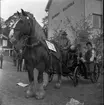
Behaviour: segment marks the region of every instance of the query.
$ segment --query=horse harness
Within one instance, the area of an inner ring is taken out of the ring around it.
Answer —
[[[28,44],[27,45],[29,38],[33,38],[31,37],[35,38],[35,36],[29,36],[31,34],[32,26],[31,22],[30,21],[31,29],[30,27],[30,32],[28,33],[29,35],[23,35],[21,39],[22,40],[23,40],[22,46],[21,50],[22,48],[22,54],[23,56],[25,52],[27,47],[29,47],[34,48],[32,47],[37,46],[41,43],[42,43],[39,39],[38,41],[31,44],[32,45]],[[52,51],[47,48],[49,47],[47,47],[43,44],[47,51],[49,55],[50,63],[51,67],[49,68],[52,69]],[[16,43],[18,43],[18,42],[15,38]],[[17,30],[19,30],[18,28]],[[13,27],[13,29],[14,29],[14,28]],[[16,31],[16,28],[15,29]]]

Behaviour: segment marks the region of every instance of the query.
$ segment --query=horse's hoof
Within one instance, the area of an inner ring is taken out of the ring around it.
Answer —
[[[45,95],[45,91],[39,91],[35,93],[35,97],[37,100],[41,100],[44,99]]]
[[[56,83],[55,87],[56,89],[60,89],[61,85],[60,83]]]
[[[34,93],[28,90],[26,93],[26,98],[34,97],[35,96]]]

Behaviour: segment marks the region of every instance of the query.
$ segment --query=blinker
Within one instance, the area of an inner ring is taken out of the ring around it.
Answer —
[[[29,17],[26,18],[29,19]]]

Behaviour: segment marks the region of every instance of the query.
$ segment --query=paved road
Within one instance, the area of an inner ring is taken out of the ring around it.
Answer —
[[[0,68],[0,105],[66,105],[67,102],[70,101],[71,98],[73,98],[85,103],[85,105],[104,105],[102,102],[102,82],[102,74],[100,77],[97,84],[92,84],[90,80],[85,80],[81,79],[79,82],[79,85],[76,87],[74,87],[71,80],[67,80],[66,78],[63,78],[63,84],[61,88],[62,89],[56,90],[58,89],[54,89],[55,80],[51,83],[49,85],[47,89],[47,95],[45,99],[43,100],[36,100],[35,98],[31,98],[27,99],[25,97],[26,86],[25,88],[17,86],[16,83],[19,82],[28,83],[28,77],[26,72],[17,72],[15,67],[14,67],[11,59],[6,57],[4,59],[4,63],[2,71]]]

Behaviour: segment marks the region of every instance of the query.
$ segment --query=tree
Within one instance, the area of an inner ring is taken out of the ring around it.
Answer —
[[[83,19],[77,22],[75,22],[77,23],[73,25],[72,20],[67,17],[66,18],[64,22],[64,27],[68,30],[72,31],[73,35],[77,36],[75,38],[74,44],[79,44],[79,43],[83,45],[85,45],[85,42],[89,41],[89,37],[91,33],[91,28],[89,22],[88,23],[87,19],[83,18]],[[58,33],[59,29],[54,29],[54,39],[61,36],[58,35],[60,35],[59,31]],[[59,26],[58,28],[60,28]]]
[[[97,53],[97,55],[98,55],[102,56],[100,57],[103,58],[103,51],[104,53],[103,46],[103,40],[104,42],[103,34],[101,30],[102,29],[94,29],[92,25],[90,19],[89,21],[89,16],[87,17],[83,17],[80,21],[76,22],[77,23],[73,25],[72,20],[67,17],[66,18],[66,22],[64,22],[65,24],[64,23],[65,28],[66,28],[72,31],[73,33],[76,37],[74,45],[75,44],[76,44],[80,43],[84,49],[85,46],[85,43],[88,41],[90,41],[95,45]],[[55,36],[54,34],[54,39],[59,37],[59,33],[58,30],[60,29],[55,29],[54,32]]]
[[[103,58],[104,51],[103,47],[104,41],[103,33],[99,30],[100,31],[97,30],[95,35],[92,35],[91,41],[94,43],[97,53],[97,55],[99,58],[98,59],[102,61],[103,61],[104,57]]]
[[[4,19],[0,17],[0,35],[2,33],[2,29],[4,24],[5,24]]]
[[[48,15],[46,16],[42,19],[43,26],[43,30],[46,36],[47,39],[48,35]]]
[[[16,13],[13,14],[13,15],[8,18],[5,22],[6,27],[3,28],[2,31],[4,35],[8,36],[10,31],[11,26],[12,26],[17,19],[18,18],[18,14]]]
[[[67,23],[66,21],[66,27],[70,29],[69,30],[71,29],[74,35],[75,33],[76,37],[75,42],[76,44],[80,43],[84,43],[88,41],[89,41],[89,37],[91,33],[92,28],[91,27],[90,23],[88,22],[87,18],[84,17],[79,21],[75,23],[77,24],[73,25],[71,20],[67,17],[66,19]]]
[[[67,18],[68,25],[69,23],[70,25],[69,29],[70,27],[75,34],[76,32],[76,38],[75,42],[80,43],[83,45],[86,45],[84,44],[88,41],[91,41],[94,46],[96,50],[97,57],[99,57],[101,62],[102,62],[104,58],[103,55],[104,51],[103,46],[104,39],[102,29],[94,29],[92,25],[91,24],[91,23],[88,19],[84,17],[81,21],[77,22],[75,26],[73,26],[73,25],[69,19]]]
[[[2,29],[2,33],[6,36],[8,37],[10,30],[10,29],[7,25],[6,27]]]

